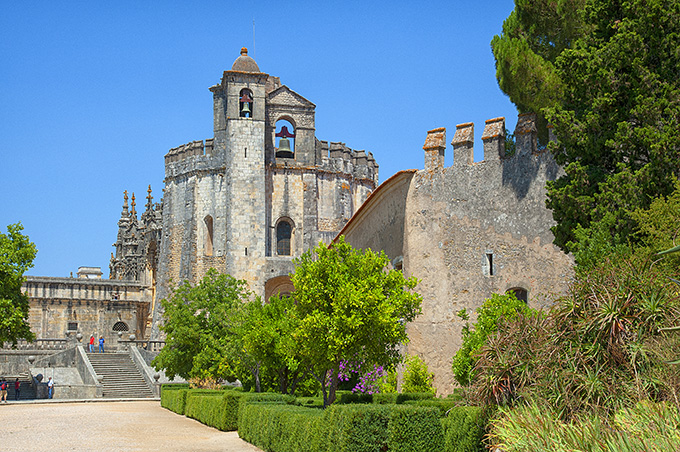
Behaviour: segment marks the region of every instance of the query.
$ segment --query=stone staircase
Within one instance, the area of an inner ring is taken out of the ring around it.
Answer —
[[[87,355],[97,375],[102,377],[103,395],[104,398],[149,398],[154,396],[151,390],[130,357],[127,353],[89,353],[88,351]]]

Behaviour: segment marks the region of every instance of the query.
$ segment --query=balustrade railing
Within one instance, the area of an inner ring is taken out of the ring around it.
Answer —
[[[65,350],[67,347],[68,340],[60,338],[46,338],[44,339],[36,339],[32,342],[30,342],[23,340],[18,341],[15,349],[10,344],[6,344],[1,348],[4,350],[56,350],[54,351]]]
[[[165,344],[165,341],[149,340],[131,340],[119,339],[119,344],[124,344],[128,346],[133,346],[154,352],[158,352],[162,349]]]

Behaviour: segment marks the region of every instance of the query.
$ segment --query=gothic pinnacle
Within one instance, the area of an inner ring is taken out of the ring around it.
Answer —
[[[151,211],[153,207],[153,198],[151,194],[152,192],[150,184],[148,187],[147,194],[148,192],[146,208],[147,211]]]
[[[129,216],[128,207],[128,193],[126,189],[124,192],[124,201],[122,215],[120,216],[124,217],[128,217]]]
[[[132,196],[131,207],[130,216],[132,217],[136,217],[136,212],[135,205],[136,207],[135,195],[133,191]]]

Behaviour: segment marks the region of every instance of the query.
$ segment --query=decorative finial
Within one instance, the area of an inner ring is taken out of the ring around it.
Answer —
[[[148,211],[152,210],[153,206],[153,198],[151,194],[152,192],[151,186],[149,184],[147,192],[148,194],[147,199],[146,210]]]
[[[240,54],[246,56],[247,56],[248,52],[248,51],[246,47],[242,47]]]
[[[123,206],[122,217],[126,217],[129,216],[128,207],[128,193],[126,189],[124,192],[124,202]]]
[[[136,207],[135,195],[133,191],[132,196],[131,207],[130,216],[136,217],[136,212],[135,205]]]

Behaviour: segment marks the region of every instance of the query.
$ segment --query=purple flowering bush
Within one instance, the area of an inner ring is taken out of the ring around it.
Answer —
[[[374,394],[384,392],[396,392],[396,377],[396,373],[386,371],[384,366],[376,365],[368,367],[362,362],[342,361],[340,364],[340,371],[338,375],[338,380],[342,382],[348,382],[352,380],[357,380],[356,385],[351,389],[353,393]],[[391,385],[392,375],[394,377],[395,383]]]

